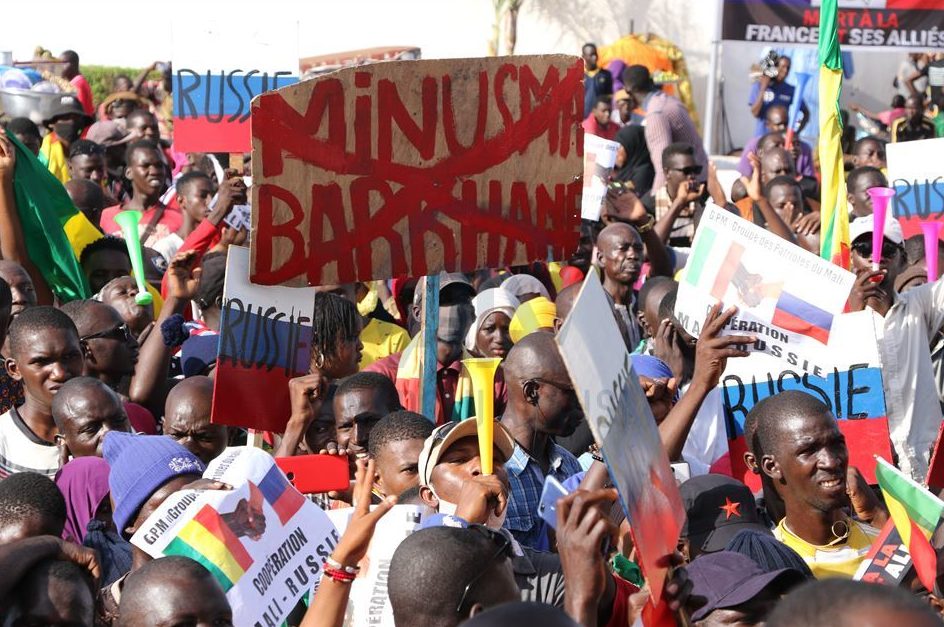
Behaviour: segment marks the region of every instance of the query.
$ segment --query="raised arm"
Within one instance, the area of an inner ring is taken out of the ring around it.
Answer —
[[[742,181],[747,189],[749,197],[757,204],[766,222],[768,230],[793,244],[797,244],[796,236],[790,226],[786,224],[777,212],[772,207],[763,194],[761,183],[761,172],[759,159],[756,154],[749,157],[754,169],[751,178],[742,177]]]
[[[645,247],[650,266],[650,276],[674,276],[674,270],[663,242],[656,232],[654,226],[655,222],[653,217],[648,213],[640,200],[634,193],[624,190],[617,191],[609,190],[607,194],[601,214],[601,219],[604,223],[621,222],[632,225],[639,233]]]
[[[274,453],[274,457],[283,457],[294,456],[298,447],[311,424],[317,416],[327,390],[327,386],[321,372],[316,370],[310,374],[291,379],[288,385],[291,402],[292,413],[286,425],[284,433]]]
[[[25,268],[33,283],[39,305],[52,305],[54,301],[53,294],[43,275],[30,259],[17,210],[14,183],[16,153],[14,145],[4,133],[0,133],[0,257],[17,263]]]
[[[396,504],[396,497],[387,497],[371,511],[370,507],[371,493],[375,471],[375,461],[370,459],[366,464],[363,460],[356,460],[354,497],[355,503],[352,518],[326,566],[330,569],[322,577],[316,594],[299,627],[342,627],[351,589],[351,582],[345,580],[350,574],[345,571],[346,568],[355,569],[367,553],[377,522]],[[338,563],[341,565],[341,573],[336,575]]]
[[[751,113],[756,118],[760,118],[764,102],[763,96],[772,79],[766,75],[762,75],[756,85],[756,94],[752,103],[751,104]]]
[[[714,305],[707,315],[702,332],[696,344],[695,366],[692,381],[689,388],[659,426],[659,434],[670,460],[677,460],[681,458],[683,448],[695,419],[708,393],[716,387],[726,366],[727,359],[733,357],[745,357],[749,353],[738,346],[753,344],[754,338],[750,336],[720,336],[721,331],[736,313],[736,309],[732,308],[722,313],[720,303]]]
[[[160,410],[154,415],[160,414],[163,407],[163,401],[161,397],[166,385],[173,348],[165,345],[160,328],[163,322],[175,314],[182,314],[196,293],[202,269],[194,267],[196,263],[196,251],[190,251],[176,254],[165,273],[169,276],[169,290],[159,317],[155,322],[155,330],[149,333],[140,349],[139,358],[129,389],[129,400],[142,405]]]
[[[141,95],[140,92],[150,73],[157,69],[158,62],[155,61],[146,68],[143,69],[136,78],[133,84],[132,91],[137,94]]]

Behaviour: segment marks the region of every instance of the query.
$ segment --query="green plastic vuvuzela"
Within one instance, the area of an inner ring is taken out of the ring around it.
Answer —
[[[114,220],[120,227],[128,249],[134,275],[138,289],[138,293],[135,298],[137,303],[143,305],[152,304],[153,298],[146,287],[142,248],[138,228],[142,215],[140,211],[134,210],[125,210],[116,214]]]

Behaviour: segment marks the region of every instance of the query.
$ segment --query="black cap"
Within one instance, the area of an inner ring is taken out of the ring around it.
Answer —
[[[717,474],[707,474],[694,477],[681,484],[680,491],[686,511],[687,519],[681,535],[687,537],[692,548],[701,553],[705,553],[723,550],[735,535],[746,528],[771,533],[760,521],[753,495],[746,485],[728,476]]]
[[[83,125],[87,126],[93,121],[91,117],[86,114],[81,104],[76,96],[69,94],[61,94],[58,101],[53,107],[49,117],[44,122],[44,124],[53,124],[58,118],[73,115],[81,116]]]
[[[720,552],[701,556],[691,562],[686,569],[692,585],[691,597],[706,601],[692,615],[692,619],[696,621],[702,620],[715,610],[734,607],[750,601],[766,589],[771,588],[778,593],[783,594],[805,581],[803,574],[796,570],[787,568],[766,572],[748,557],[737,553],[722,551]]]

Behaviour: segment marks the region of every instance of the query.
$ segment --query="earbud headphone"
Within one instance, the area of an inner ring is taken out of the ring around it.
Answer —
[[[529,381],[524,384],[524,393],[526,401],[530,404],[534,406],[538,406],[539,400],[539,396],[537,390],[537,386],[534,381]]]

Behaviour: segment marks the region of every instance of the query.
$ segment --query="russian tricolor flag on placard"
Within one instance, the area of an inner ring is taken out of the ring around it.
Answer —
[[[249,282],[249,248],[231,246],[228,253],[220,328],[220,339],[210,422],[267,431],[282,432],[291,413],[288,383],[291,379],[309,373],[315,293],[314,288],[297,288],[255,285]]]
[[[829,340],[829,335],[833,320],[832,314],[802,299],[783,290],[775,306],[772,323],[786,330],[801,334],[827,344]]]
[[[173,31],[173,63],[174,146],[179,152],[207,152],[242,153],[251,151],[250,101],[261,93],[293,84],[299,81],[298,30],[297,21],[254,19],[236,18],[228,21],[182,20],[175,23]]]

